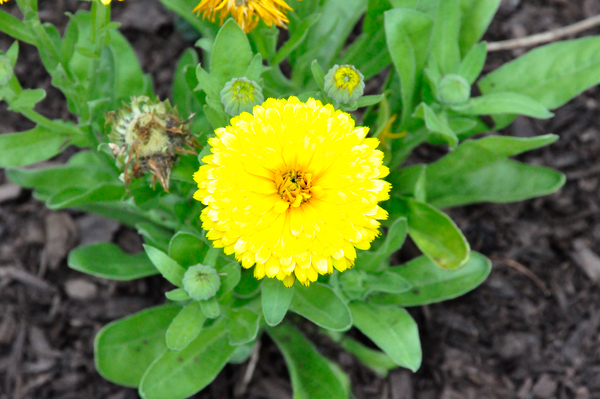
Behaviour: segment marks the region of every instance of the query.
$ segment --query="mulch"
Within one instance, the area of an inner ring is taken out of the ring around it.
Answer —
[[[424,353],[423,365],[416,374],[400,369],[381,379],[327,339],[305,326],[320,351],[340,364],[351,377],[354,395],[360,399],[399,399],[562,398],[585,399],[600,398],[600,245],[600,199],[598,195],[600,174],[600,120],[599,89],[590,90],[556,111],[556,117],[544,122],[521,117],[503,133],[525,138],[552,132],[561,137],[554,145],[519,156],[520,160],[561,170],[570,178],[560,193],[515,204],[488,204],[469,206],[447,211],[468,237],[473,249],[491,257],[494,267],[489,279],[475,291],[453,301],[410,309],[419,325]],[[142,240],[134,231],[102,218],[73,211],[50,212],[27,191],[10,184],[0,170],[0,399],[136,399],[137,391],[108,383],[95,371],[92,350],[95,333],[106,323],[163,301],[168,286],[159,276],[132,282],[112,282],[86,276],[67,268],[65,258],[69,250],[78,244],[112,240],[130,252],[140,251]],[[181,53],[195,42],[175,29],[176,20],[156,0],[130,1],[114,4],[114,15],[136,51],[144,70],[152,74],[158,95],[167,97],[175,64]],[[506,0],[486,36],[488,42],[519,37],[573,23],[600,12],[600,4],[595,0]],[[247,365],[228,365],[212,385],[194,398],[292,399],[291,386],[282,357],[268,337],[262,337],[259,361],[248,386],[242,384]],[[52,87],[33,47],[24,44],[16,71],[24,86],[47,89],[48,96],[38,107],[39,112],[53,118],[71,119],[61,94]],[[89,7],[89,3],[72,0],[41,1],[42,18],[64,28],[68,20],[63,12]],[[0,133],[27,130],[33,125],[0,104]],[[486,65],[487,72],[525,52],[521,49],[491,54]],[[423,145],[412,155],[411,163],[439,158],[441,149]],[[414,247],[408,245],[397,255],[401,260],[415,255]],[[6,49],[12,41],[0,34],[0,48]],[[71,150],[50,162],[61,163],[71,154]],[[14,13],[14,1],[2,7]],[[600,34],[600,29],[585,34]]]

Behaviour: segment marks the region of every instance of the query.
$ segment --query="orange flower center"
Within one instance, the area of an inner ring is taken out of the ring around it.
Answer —
[[[311,198],[312,174],[298,171],[289,171],[281,175],[277,175],[275,183],[277,187],[278,193],[281,197],[281,198],[289,203],[291,207],[298,207],[303,203],[307,202]]]

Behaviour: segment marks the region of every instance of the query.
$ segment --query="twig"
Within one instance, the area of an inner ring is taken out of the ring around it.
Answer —
[[[520,263],[508,258],[499,258],[493,257],[492,260],[502,263],[508,266],[513,268],[518,271],[530,278],[547,297],[551,295],[550,291],[542,280],[538,276],[525,266]]]
[[[259,358],[260,346],[261,346],[260,341],[257,341],[253,349],[249,360],[242,380],[240,384],[236,388],[234,393],[234,397],[242,397],[246,392],[249,384],[253,376]]]
[[[11,278],[31,287],[47,292],[53,293],[56,292],[56,288],[49,284],[45,281],[36,276],[25,271],[14,267],[9,266],[7,267],[0,267],[0,278]]]
[[[546,32],[525,37],[510,40],[488,43],[487,48],[488,52],[497,51],[516,49],[518,48],[535,46],[553,41],[582,32],[600,25],[600,14],[571,25]]]

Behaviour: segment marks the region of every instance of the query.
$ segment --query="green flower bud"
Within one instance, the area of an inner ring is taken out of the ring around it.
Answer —
[[[122,179],[128,187],[132,179],[141,177],[147,173],[152,173],[152,187],[157,180],[165,191],[169,191],[170,174],[179,154],[197,154],[196,149],[200,147],[199,143],[189,132],[187,121],[180,121],[176,109],[172,108],[168,100],[163,102],[151,99],[145,96],[132,97],[131,104],[115,112],[108,112],[106,116],[107,123],[112,125],[108,146],[116,159],[116,166],[123,171]]]
[[[469,100],[471,92],[471,87],[467,80],[461,76],[456,74],[448,74],[443,77],[439,84],[438,91],[438,100],[449,105],[456,105],[464,103]]]
[[[9,82],[13,75],[13,70],[12,65],[10,61],[6,56],[2,55],[0,55],[0,86],[6,85]]]
[[[185,273],[182,282],[184,290],[193,298],[197,300],[206,300],[215,296],[221,285],[221,281],[215,267],[199,264],[194,266],[189,267]]]
[[[327,95],[339,104],[350,104],[358,100],[364,93],[364,89],[365,85],[364,81],[364,77],[361,72],[352,65],[334,65],[325,76],[324,81],[324,89]]]
[[[240,78],[235,78],[226,83],[220,94],[221,96],[221,101],[225,108],[225,110],[229,115],[234,116],[238,115],[243,112],[252,112],[254,106],[263,103],[264,99],[261,87],[255,82],[244,77]]]

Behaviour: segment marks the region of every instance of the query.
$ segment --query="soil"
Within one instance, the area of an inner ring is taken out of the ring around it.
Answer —
[[[423,365],[416,374],[400,369],[381,379],[327,339],[317,337],[317,348],[341,365],[351,376],[354,394],[358,399],[600,398],[600,257],[600,199],[598,195],[600,175],[600,114],[597,89],[592,89],[556,111],[556,117],[545,122],[520,117],[504,134],[525,137],[553,132],[561,136],[556,144],[521,156],[522,160],[559,169],[569,176],[566,186],[554,195],[514,204],[501,205],[487,204],[448,210],[469,239],[473,249],[489,256],[495,265],[489,278],[480,288],[456,300],[410,309],[419,325],[424,353]],[[122,399],[137,398],[137,391],[108,383],[94,369],[92,342],[97,331],[106,323],[163,301],[167,286],[158,276],[126,284],[87,277],[66,267],[65,254],[77,244],[111,240],[131,251],[140,250],[141,238],[134,232],[111,221],[73,211],[50,212],[26,190],[11,185],[0,170],[0,399]],[[176,61],[184,49],[194,44],[175,29],[175,18],[155,0],[130,1],[114,4],[114,15],[139,56],[143,68],[153,76],[158,94],[167,97]],[[486,37],[489,42],[519,37],[573,23],[600,12],[597,0],[506,0],[501,7]],[[228,365],[213,384],[194,398],[292,399],[291,388],[282,357],[270,339],[263,337],[258,365],[248,386],[241,385],[247,365]],[[62,95],[52,87],[33,47],[23,44],[16,72],[26,87],[44,88],[49,95],[38,107],[39,112],[52,118],[70,118]],[[43,19],[63,28],[69,19],[63,13],[89,7],[89,3],[73,0],[39,1]],[[0,103],[0,133],[27,130],[33,125]],[[525,51],[521,49],[491,54],[485,68],[488,72]],[[415,152],[413,161],[426,160],[439,156],[439,149],[423,146]],[[0,48],[6,50],[12,41],[0,33]],[[17,16],[14,1],[1,7]],[[408,246],[399,256],[408,257],[412,253]],[[65,162],[65,154],[51,162]],[[599,28],[584,34],[600,34]]]

